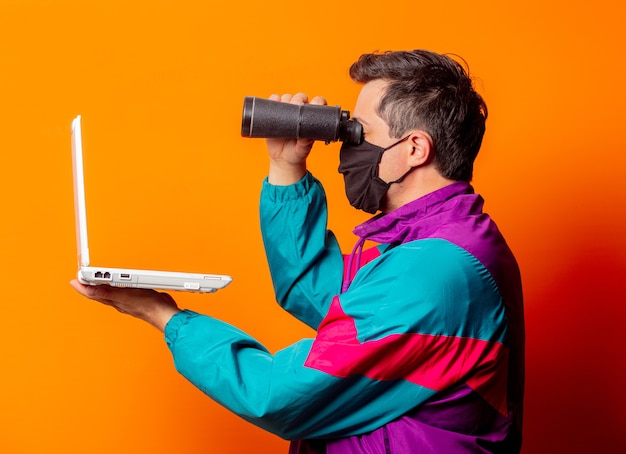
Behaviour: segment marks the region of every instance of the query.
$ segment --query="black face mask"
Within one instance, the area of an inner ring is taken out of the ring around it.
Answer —
[[[343,143],[340,152],[340,159],[339,172],[343,174],[346,194],[351,205],[368,213],[373,214],[377,212],[388,189],[391,184],[401,182],[415,167],[411,168],[397,180],[387,183],[378,177],[378,168],[384,152],[408,139],[409,135],[386,148],[380,147],[365,141],[358,145]]]

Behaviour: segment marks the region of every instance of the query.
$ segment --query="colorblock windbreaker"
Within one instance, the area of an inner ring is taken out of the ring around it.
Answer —
[[[315,338],[301,340],[273,354],[260,343],[235,327],[213,318],[188,311],[173,316],[164,333],[178,371],[207,395],[250,422],[292,442],[289,453],[512,453],[520,451],[523,388],[524,334],[521,280],[516,260],[492,220],[482,211],[483,201],[468,183],[456,182],[385,215],[375,217],[354,229],[359,241],[351,255],[343,257],[335,236],[328,230],[325,192],[318,180],[310,174],[291,186],[274,186],[264,181],[260,207],[262,234],[277,301],[287,311],[316,330]],[[363,249],[366,240],[376,242],[374,247]]]

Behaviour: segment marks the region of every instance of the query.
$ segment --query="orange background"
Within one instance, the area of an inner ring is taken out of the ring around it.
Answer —
[[[625,6],[619,1],[431,2],[376,2],[292,1],[211,2],[187,0],[2,0],[0,7],[0,137],[1,165],[0,282],[2,290],[2,348],[0,383],[0,453],[211,453],[286,452],[288,443],[251,426],[209,400],[176,373],[161,334],[149,326],[78,296],[67,284],[76,272],[70,148],[70,121],[82,113],[92,264],[223,273],[236,278],[229,288],[210,296],[175,294],[180,305],[225,319],[252,334],[274,351],[312,333],[275,305],[258,226],[258,194],[267,164],[263,141],[239,137],[243,96],[302,91],[326,96],[330,103],[351,110],[359,89],[347,77],[347,67],[362,53],[377,50],[423,48],[460,54],[467,60],[490,109],[487,133],[473,182],[519,258],[525,285],[528,342],[525,453],[624,452],[625,407],[626,217],[624,110],[626,103],[624,45]],[[352,227],[366,218],[348,206],[337,172],[338,144],[316,145],[309,168],[325,183],[330,201],[330,225],[347,251],[353,246]]]

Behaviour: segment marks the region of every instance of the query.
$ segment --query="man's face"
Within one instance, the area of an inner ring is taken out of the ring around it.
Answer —
[[[364,140],[380,147],[386,148],[398,141],[398,138],[392,138],[389,134],[389,125],[375,112],[387,87],[387,82],[379,79],[368,82],[362,88],[353,111],[353,118],[361,123],[363,127]],[[407,170],[407,166],[406,161],[402,159],[403,151],[408,144],[400,144],[384,152],[379,167],[379,176],[383,181],[388,182],[394,181],[401,177]]]

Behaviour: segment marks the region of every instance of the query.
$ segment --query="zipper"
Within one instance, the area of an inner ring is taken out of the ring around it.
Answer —
[[[391,451],[390,443],[388,434],[387,425],[383,426],[383,433],[384,439],[385,453],[388,454],[392,454]]]

